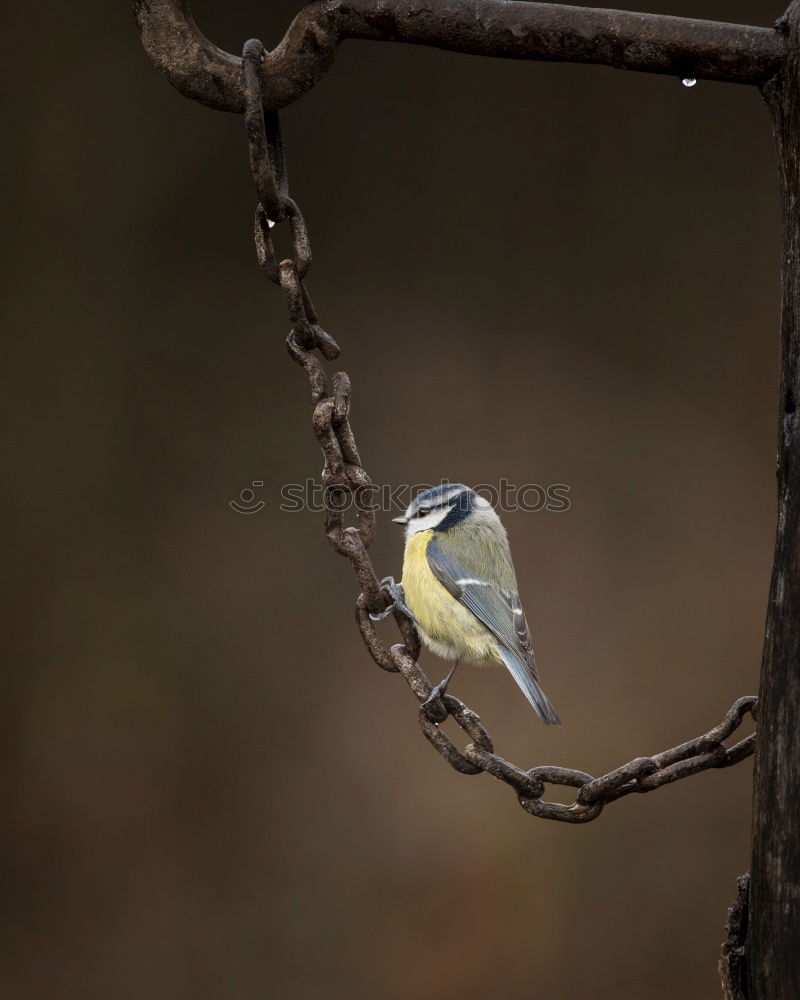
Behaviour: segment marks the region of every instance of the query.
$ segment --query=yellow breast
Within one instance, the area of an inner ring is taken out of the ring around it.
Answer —
[[[407,540],[404,557],[403,572],[403,584],[406,602],[422,628],[427,631],[434,626],[435,609],[445,598],[450,596],[442,585],[434,576],[429,567],[426,552],[428,545],[433,536],[433,530],[416,532]]]
[[[426,550],[434,534],[432,530],[416,532],[406,542],[403,570],[403,584],[406,603],[416,619],[423,639],[437,654],[447,658],[463,656],[478,661],[488,658],[499,659],[494,652],[495,641],[483,624],[465,607],[451,595],[432,573],[427,558]]]

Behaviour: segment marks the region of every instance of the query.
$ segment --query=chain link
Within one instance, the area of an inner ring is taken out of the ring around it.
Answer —
[[[244,47],[241,80],[252,174],[258,196],[254,229],[257,258],[262,271],[284,294],[291,324],[287,344],[290,356],[306,373],[311,391],[312,425],[324,458],[325,533],[332,547],[350,560],[362,591],[356,603],[356,621],[366,647],[376,664],[387,672],[401,673],[420,704],[429,698],[434,687],[417,662],[421,645],[412,622],[396,608],[393,614],[404,642],[387,647],[371,618],[390,606],[391,599],[380,583],[368,552],[375,535],[376,515],[357,499],[372,483],[363,467],[349,420],[351,389],[349,375],[339,370],[328,380],[324,367],[312,351],[317,350],[330,362],[341,353],[334,339],[322,329],[304,282],[313,261],[304,215],[289,195],[288,176],[278,113],[263,111],[266,51],[261,41],[249,40]],[[725,743],[748,713],[756,718],[757,697],[740,697],[718,725],[703,735],[651,757],[639,757],[597,778],[576,769],[542,765],[525,771],[495,754],[492,740],[477,714],[452,695],[446,694],[418,714],[423,734],[452,768],[464,774],[488,773],[513,788],[523,809],[537,817],[571,823],[586,823],[597,818],[607,804],[635,792],[644,793],[707,769],[729,767],[754,753],[755,732],[728,748]],[[288,220],[293,257],[278,261],[271,234],[272,227]],[[571,806],[543,800],[548,783],[578,789]],[[449,716],[471,741],[462,751],[440,727]],[[342,513],[351,498],[356,500],[357,525],[346,528]]]

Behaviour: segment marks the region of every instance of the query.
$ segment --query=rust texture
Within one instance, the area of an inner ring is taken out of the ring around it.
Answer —
[[[347,39],[401,42],[425,45],[458,52],[508,58],[601,64],[621,69],[760,85],[779,69],[785,53],[785,37],[775,29],[659,15],[541,3],[474,0],[319,0],[300,9],[282,40],[264,61],[264,107],[275,110],[290,104],[313,87],[330,67],[340,44]],[[143,43],[151,59],[183,95],[219,110],[242,113],[245,105],[240,82],[241,59],[218,48],[205,37],[193,19],[188,0],[134,0],[134,11]]]

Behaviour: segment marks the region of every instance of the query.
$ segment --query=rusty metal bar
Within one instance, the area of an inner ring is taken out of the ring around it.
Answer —
[[[341,0],[318,0],[300,9],[281,42],[267,55],[264,65],[264,107],[274,110],[288,105],[310,90],[331,66],[339,45],[348,38],[421,44],[458,52],[497,57],[606,65],[615,68],[702,79],[761,85],[778,71],[785,57],[786,39],[779,29],[631,12],[505,0]],[[204,36],[193,19],[188,0],[134,0],[134,11],[144,47],[155,64],[183,95],[219,110],[242,113],[241,59],[216,47]]]

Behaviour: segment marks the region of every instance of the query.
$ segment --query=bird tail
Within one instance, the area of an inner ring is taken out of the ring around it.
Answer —
[[[561,726],[561,721],[559,716],[540,686],[530,667],[525,664],[514,654],[500,645],[498,649],[499,654],[518,685],[543,722],[547,725]]]

